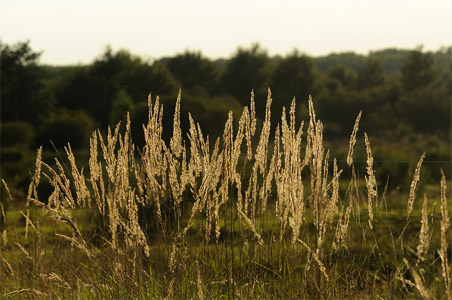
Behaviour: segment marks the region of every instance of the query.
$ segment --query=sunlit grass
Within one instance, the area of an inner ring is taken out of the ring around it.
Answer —
[[[367,166],[365,178],[357,178],[352,155],[348,157],[349,164],[340,168],[324,148],[321,122],[316,120],[313,102],[309,100],[310,114],[302,133],[300,123],[295,121],[295,101],[288,114],[284,112],[275,132],[271,133],[270,92],[263,124],[257,124],[253,96],[236,125],[230,113],[223,135],[216,140],[208,139],[191,118],[188,138],[184,137],[180,129],[180,96],[177,101],[171,141],[168,146],[162,138],[161,106],[149,100],[149,122],[144,127],[146,146],[136,150],[131,139],[129,121],[121,134],[119,126],[104,136],[95,131],[91,140],[89,169],[81,171],[70,148],[65,151],[69,159],[63,166],[58,160],[53,168],[42,161],[40,150],[26,203],[12,205],[7,209],[2,245],[1,294],[8,298],[74,298],[95,299],[166,298],[170,299],[207,298],[419,298],[429,294],[436,298],[450,297],[447,274],[450,264],[438,251],[448,247],[442,236],[450,233],[446,212],[452,203],[444,195],[446,183],[424,186],[423,191],[428,196],[427,215],[429,240],[426,258],[420,258],[418,251],[422,212],[422,198],[415,180],[407,193],[394,190],[386,194],[375,179],[371,147],[367,141]],[[48,199],[38,199],[39,184],[48,180],[54,191]],[[412,194],[413,206],[407,210],[408,196]],[[421,274],[422,283],[413,279],[417,273]]]

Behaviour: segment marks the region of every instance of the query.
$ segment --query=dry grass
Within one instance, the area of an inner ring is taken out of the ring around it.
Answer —
[[[3,298],[11,298],[26,294],[34,297],[129,298],[235,298],[275,297],[280,298],[344,298],[405,297],[410,298],[451,297],[447,238],[449,223],[444,174],[441,183],[441,223],[439,240],[433,224],[429,224],[427,197],[424,197],[417,252],[412,250],[414,237],[408,234],[424,153],[416,167],[407,204],[406,224],[397,240],[388,241],[396,227],[386,226],[377,210],[378,192],[369,137],[365,134],[367,157],[367,211],[362,212],[359,205],[364,199],[355,171],[353,156],[361,114],[357,118],[352,131],[347,159],[349,179],[344,178],[336,159],[331,159],[323,143],[323,124],[316,117],[312,98],[308,100],[310,118],[303,141],[303,123],[295,121],[295,98],[287,116],[284,108],[271,143],[271,93],[269,89],[264,118],[259,135],[255,136],[259,122],[256,117],[254,97],[251,93],[250,107],[245,107],[237,123],[229,113],[223,133],[213,144],[190,115],[188,136],[184,139],[180,124],[181,93],[177,99],[171,138],[168,146],[162,138],[163,105],[149,96],[149,118],[143,129],[146,145],[137,150],[131,138],[129,115],[122,134],[120,124],[103,136],[99,130],[94,132],[90,141],[89,171],[77,167],[75,156],[69,144],[65,149],[69,164],[56,159],[52,166],[42,161],[42,148],[38,149],[35,172],[28,190],[25,234],[26,250],[20,243],[14,248],[3,231],[2,262]],[[55,227],[52,243],[45,243],[38,223],[30,217],[30,210],[38,207],[45,213],[40,222],[52,218]],[[46,179],[54,190],[48,199],[39,199],[39,182]],[[88,216],[95,233],[82,230],[88,224],[75,215],[80,209]],[[67,260],[65,266],[53,267],[51,263],[56,254]],[[340,191],[340,183],[350,179],[349,187],[345,193]],[[444,284],[438,284],[435,274],[442,274]],[[22,269],[27,265],[32,267],[27,273]],[[22,280],[23,276],[33,276],[28,281]],[[17,247],[23,254],[15,257]],[[442,261],[435,258],[436,249]]]

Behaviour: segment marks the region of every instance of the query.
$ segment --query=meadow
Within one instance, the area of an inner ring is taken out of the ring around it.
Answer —
[[[312,98],[308,100],[309,120],[297,121],[295,102],[279,116],[271,116],[272,97],[269,89],[263,121],[258,123],[253,95],[239,118],[230,113],[221,136],[213,138],[203,134],[201,127],[189,114],[189,132],[181,130],[181,93],[176,100],[171,140],[167,144],[163,138],[163,106],[149,95],[148,121],[143,125],[144,147],[136,147],[132,139],[130,118],[127,114],[126,122],[108,130],[107,136],[95,130],[90,138],[89,163],[86,167],[79,166],[70,145],[52,161],[43,161],[41,147],[37,152],[35,169],[24,204],[10,195],[8,205],[2,206],[1,279],[0,295],[2,299],[306,299],[452,299],[450,267],[450,199],[446,196],[450,183],[440,168],[441,180],[435,185],[429,185],[419,194],[424,153],[419,153],[419,161],[414,166],[407,193],[387,190],[387,183],[377,181],[371,144],[368,136],[359,132],[360,112],[351,131],[347,157],[332,158],[323,140],[323,123],[317,119]],[[365,155],[365,166],[355,164],[355,154],[359,151]],[[3,181],[3,189],[9,193],[7,182]]]

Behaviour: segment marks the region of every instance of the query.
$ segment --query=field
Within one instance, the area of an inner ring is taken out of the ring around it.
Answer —
[[[435,185],[427,184],[419,194],[424,154],[419,152],[419,162],[414,166],[407,193],[387,190],[387,185],[377,181],[370,138],[364,133],[365,166],[355,164],[354,155],[361,114],[357,118],[351,133],[347,157],[333,158],[324,147],[322,122],[316,118],[313,101],[309,99],[309,119],[305,123],[295,120],[295,101],[282,115],[280,120],[271,122],[272,97],[269,89],[264,121],[257,122],[253,95],[237,121],[230,112],[223,135],[215,139],[203,135],[201,127],[190,117],[189,132],[181,131],[180,94],[176,102],[171,140],[167,144],[162,137],[162,106],[149,96],[149,122],[143,125],[145,147],[135,147],[130,132],[130,119],[109,131],[106,137],[96,130],[91,137],[89,165],[84,168],[78,165],[70,144],[55,162],[43,161],[41,149],[37,152],[36,165],[25,204],[11,196],[2,209],[1,280],[0,295],[6,299],[233,299],[317,299],[332,298],[357,299],[420,298],[451,299],[450,250],[450,200],[446,196],[450,185],[441,169],[441,180]],[[7,183],[3,181],[3,189],[8,192]]]

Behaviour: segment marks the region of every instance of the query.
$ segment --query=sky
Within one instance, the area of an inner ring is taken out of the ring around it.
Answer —
[[[286,55],[295,48],[311,56],[320,56],[335,52],[351,51],[367,55],[373,49],[396,48],[411,49],[422,44],[425,50],[436,50],[443,46],[452,46],[452,0],[446,0],[371,0],[297,0],[84,0],[0,0],[0,40],[8,45],[28,39],[33,50],[43,52],[40,62],[46,64],[61,65],[90,63],[104,51],[108,44],[115,50],[127,49],[132,53],[152,60],[181,53],[186,50],[201,51],[203,55],[212,59],[232,57],[239,46],[248,47],[257,41],[272,55]]]

